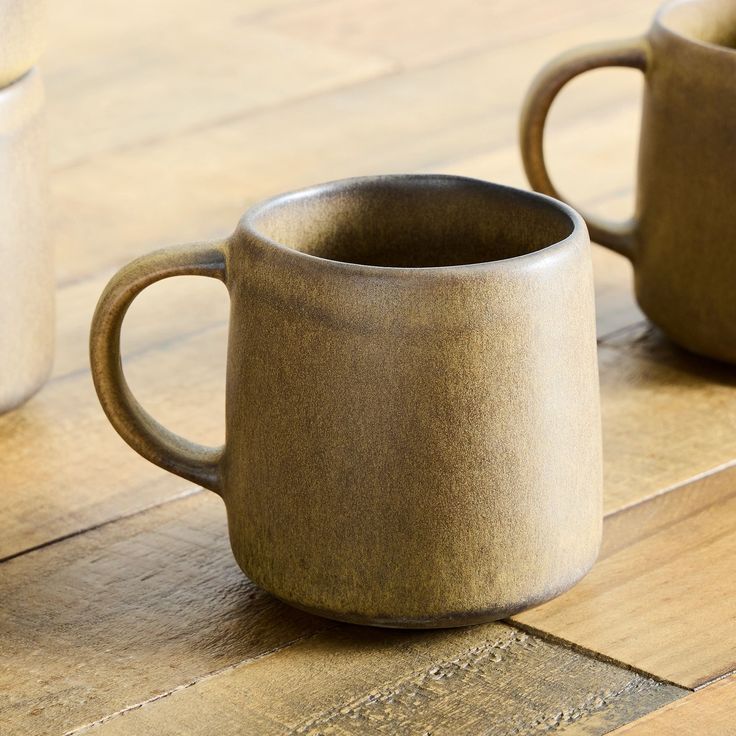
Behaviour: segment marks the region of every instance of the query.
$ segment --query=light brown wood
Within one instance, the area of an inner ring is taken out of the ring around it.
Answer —
[[[43,60],[48,90],[48,116],[52,165],[68,166],[107,150],[128,147],[197,130],[261,109],[384,74],[394,66],[387,60],[365,53],[341,51],[314,40],[298,39],[251,24],[248,17],[266,4],[259,0],[240,3],[224,0],[213,9],[206,0],[123,4],[104,0],[91,4],[76,0],[62,4],[50,3],[50,49]]]
[[[278,733],[301,726],[313,734],[331,723],[340,732],[359,732],[361,724],[383,724],[381,733],[395,733],[399,723],[412,734],[426,722],[456,733],[475,733],[481,723],[492,734],[511,721],[524,733],[532,733],[536,723],[604,722],[612,728],[680,696],[683,692],[499,624],[445,632],[409,633],[341,626],[293,610],[253,587],[240,573],[229,550],[223,504],[212,494],[200,493],[5,562],[0,567],[0,631],[0,731],[5,735],[63,733],[123,711],[126,715],[109,723],[115,733],[214,733]],[[299,646],[284,646],[320,631],[325,632]]]
[[[84,732],[103,735],[139,733],[176,734],[242,733],[275,734],[425,734],[472,736],[481,733],[493,736],[551,733],[601,734],[634,717],[637,711],[653,709],[678,697],[677,689],[528,636],[500,623],[458,631],[421,634],[340,629],[319,635],[256,662],[242,666]]]
[[[251,585],[238,569],[229,550],[223,504],[212,494],[201,493],[14,559],[0,565],[0,632],[0,731],[4,734],[59,734],[113,712],[177,688],[230,665],[257,657],[331,624],[285,606]]]
[[[207,278],[175,278],[149,287],[135,301],[126,317],[123,338],[123,350],[128,359],[159,346],[172,345],[183,338],[197,334],[208,328],[225,324],[228,318],[229,302],[226,289],[221,285]],[[58,290],[57,305],[57,331],[59,346],[53,373],[55,379],[88,369],[89,322],[100,294],[113,272],[105,271],[98,276],[73,283]]]
[[[585,6],[577,0],[556,0],[553,13],[542,0],[520,0],[489,3],[466,0],[450,3],[434,3],[430,10],[422,0],[406,0],[400,4],[388,0],[357,0],[347,3],[336,0],[319,0],[315,2],[295,3],[261,11],[257,18],[263,25],[298,38],[319,40],[333,47],[357,53],[381,54],[407,67],[440,61],[487,45],[492,38],[499,45],[517,45],[526,38],[555,32],[563,28],[577,27],[580,23],[595,18],[604,19],[611,30],[623,24],[634,30],[643,29],[648,23],[657,4],[657,0],[627,0],[613,4],[597,3]],[[361,22],[354,22],[357,15]]]
[[[613,334],[599,347],[604,445],[604,492],[606,511],[611,512],[687,482],[694,477],[734,461],[736,453],[736,377],[730,368],[686,353],[672,344],[658,332],[644,323]]]
[[[622,736],[627,733],[633,736],[659,736],[663,734],[670,736],[700,736],[704,734],[711,736],[732,736],[736,731],[736,716],[734,710],[736,702],[736,678],[732,677],[722,680],[650,714],[641,719],[613,731],[611,736]]]
[[[491,146],[505,145],[515,150],[518,106],[524,87],[541,59],[574,42],[581,33],[603,34],[607,26],[600,22],[534,39],[515,47],[483,50],[438,66],[422,68],[369,81],[307,99],[294,101],[199,131],[149,141],[129,149],[105,153],[56,172],[52,179],[54,239],[59,253],[58,277],[64,284],[124,263],[131,255],[164,245],[228,235],[247,205],[263,197],[318,181],[354,175],[424,169],[488,150]],[[577,95],[574,89],[560,112],[562,120],[574,120],[581,113],[603,105],[612,108],[631,98],[631,79],[625,75]],[[494,83],[493,98],[467,90],[487,90],[489,69],[505,69]]]
[[[736,537],[732,534],[736,518],[736,466],[618,513],[606,520],[604,531],[604,551],[597,565],[578,586],[557,599],[514,618],[523,625],[550,634],[685,687],[695,688],[736,669],[736,600],[733,593],[733,560],[736,553]]]
[[[3,533],[0,537],[1,558],[192,491],[197,487],[158,470],[133,454],[110,427],[97,402],[89,373],[84,369],[54,381],[22,410],[0,417],[0,443],[3,449],[2,502]],[[127,361],[126,368],[130,383],[144,404],[172,428],[204,444],[221,445],[224,432],[224,375],[225,327],[220,326],[180,342],[175,346],[164,343]],[[177,375],[176,383],[172,382],[171,375]]]

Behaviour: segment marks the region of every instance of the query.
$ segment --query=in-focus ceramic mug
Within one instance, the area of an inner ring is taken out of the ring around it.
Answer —
[[[54,292],[53,259],[46,226],[47,200],[47,151],[43,110],[44,102],[43,87],[38,70],[31,70],[18,80],[0,90],[0,413],[16,407],[36,391],[44,383],[51,369],[54,343]]]
[[[397,627],[453,626],[499,618],[558,595],[585,574],[596,558],[601,532],[601,448],[592,277],[587,230],[572,208],[543,196],[457,176],[405,175],[339,181],[279,196],[249,210],[227,241],[167,249],[140,258],[118,272],[101,296],[91,329],[91,362],[96,389],[109,419],[124,439],[145,458],[222,496],[227,507],[232,548],[239,565],[254,582],[292,605],[338,620]],[[118,349],[125,309],[143,288],[165,277],[185,274],[210,276],[226,283],[231,300],[226,399],[226,442],[223,448],[200,447],[164,429],[138,405],[125,383]]]
[[[636,215],[628,222],[614,224],[585,215],[592,239],[630,258],[634,265],[636,297],[645,314],[676,342],[693,352],[736,363],[736,3],[732,0],[676,0],[663,6],[645,37],[582,47],[559,56],[540,72],[528,94],[521,119],[521,149],[528,178],[534,189],[560,198],[547,173],[542,150],[543,130],[548,109],[560,88],[578,74],[597,67],[620,66],[639,68],[646,78],[641,131]]]

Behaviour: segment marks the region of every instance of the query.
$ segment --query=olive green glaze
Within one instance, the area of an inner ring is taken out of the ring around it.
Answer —
[[[459,625],[502,617],[561,593],[586,573],[596,557],[601,531],[601,446],[591,266],[586,228],[575,211],[546,197],[464,178],[416,175],[347,180],[281,196],[251,209],[225,243],[179,247],[144,256],[117,273],[101,297],[91,329],[91,357],[95,385],[109,419],[127,442],[150,461],[221,494],[227,506],[232,549],[240,565],[254,581],[288,603],[337,619],[389,626],[427,627]],[[120,368],[119,333],[126,307],[139,291],[158,279],[179,274],[207,275],[226,282],[232,304],[228,359],[226,447],[217,450],[196,446],[160,427],[131,397]]]
[[[663,6],[646,37],[584,47],[559,56],[540,73],[529,92],[521,119],[521,143],[526,171],[534,189],[559,197],[547,173],[542,153],[543,128],[548,109],[559,89],[577,74],[601,66],[628,66],[642,69],[646,78],[639,158],[639,175],[636,216],[629,222],[614,225],[586,216],[592,239],[629,257],[634,264],[636,296],[645,314],[679,344],[697,353],[736,363],[736,3],[732,0],[677,0]]]

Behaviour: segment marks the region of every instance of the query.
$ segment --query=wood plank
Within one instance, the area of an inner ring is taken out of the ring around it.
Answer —
[[[52,32],[49,50],[44,59],[51,161],[54,166],[67,165],[104,151],[194,130],[259,109],[275,106],[287,100],[306,97],[360,80],[386,74],[394,64],[374,55],[348,52],[326,47],[318,41],[294,38],[250,24],[247,17],[263,3],[218,2],[216,10],[206,0],[191,0],[187,2],[117,3],[106,0],[92,4],[74,1],[50,5]]]
[[[195,487],[158,469],[132,452],[110,427],[97,401],[87,369],[52,382],[20,411],[0,416],[0,444],[3,449],[0,468],[3,533],[0,537],[0,559],[23,550],[192,491]],[[171,345],[164,343],[125,362],[130,384],[145,406],[171,428],[205,444],[220,444],[224,434],[224,393],[226,328],[222,325]]]
[[[180,734],[288,734],[419,734],[488,735],[557,733],[602,734],[643,712],[680,696],[682,691],[524,634],[500,623],[461,630],[427,633],[411,633],[340,629],[319,635],[253,663],[239,667],[85,731],[106,736],[135,733]]]
[[[624,726],[612,732],[612,736],[621,736],[626,733],[635,736],[700,736],[704,734],[711,736],[732,736],[736,731],[736,716],[734,708],[736,703],[736,678],[732,677],[722,680],[670,704],[634,722]]]
[[[534,631],[542,631],[691,689],[736,670],[736,600],[733,593],[733,560],[736,555],[736,466],[622,511],[605,521],[605,543],[602,557],[589,575],[572,590],[545,605],[519,615],[515,620]]]
[[[654,328],[645,324],[614,334],[599,347],[603,426],[605,507],[611,512],[680,485],[699,475],[736,460],[736,375],[730,367],[690,355],[673,345]]]
[[[504,0],[490,3],[473,0],[458,0],[452,3],[433,3],[429,6],[421,0],[408,0],[398,3],[387,0],[353,0],[349,3],[339,0],[319,0],[315,2],[294,4],[263,11],[258,18],[262,24],[295,37],[317,39],[332,47],[354,52],[381,54],[407,67],[443,60],[490,44],[516,44],[530,36],[546,34],[596,18],[605,18],[610,30],[607,39],[617,34],[632,35],[646,27],[658,5],[657,0],[620,0],[616,4],[596,3],[583,4],[577,0],[556,0],[553,12],[549,12],[549,6],[541,0]],[[596,40],[590,37],[583,37],[578,43]]]
[[[124,710],[128,715],[108,724],[127,733],[213,733],[281,733],[289,727],[315,733],[332,724],[337,732],[350,733],[362,725],[384,723],[380,732],[397,733],[392,723],[414,733],[423,721],[464,724],[466,733],[483,722],[489,731],[511,721],[525,734],[541,723],[571,723],[591,718],[614,727],[684,694],[679,690],[499,624],[445,632],[396,632],[337,625],[291,609],[252,586],[238,570],[229,551],[223,506],[218,497],[202,492],[0,564],[0,628],[3,632],[0,668],[0,730],[5,736],[67,732]],[[283,647],[308,636],[304,646]],[[153,706],[171,702],[163,711]]]
[[[52,218],[60,282],[67,283],[115,266],[136,254],[162,245],[220,236],[229,233],[248,204],[262,197],[317,181],[354,175],[412,170],[476,154],[498,144],[515,145],[519,100],[539,61],[571,43],[580,32],[605,33],[604,25],[592,25],[530,41],[515,48],[492,49],[437,66],[352,85],[346,89],[287,104],[197,132],[175,136],[122,151],[98,155],[88,161],[56,172],[52,179]],[[581,111],[618,106],[630,93],[630,75],[624,75],[581,96],[574,95],[560,112],[564,120],[576,119]],[[489,68],[506,70],[494,83],[494,95],[487,95]]]
[[[223,504],[212,494],[201,493],[0,564],[0,629],[3,633],[0,649],[0,732],[4,734],[58,734],[127,706],[148,699],[230,665],[256,657],[331,624],[287,607],[253,586],[238,570],[229,550]]]

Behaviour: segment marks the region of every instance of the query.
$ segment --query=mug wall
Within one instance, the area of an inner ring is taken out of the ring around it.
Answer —
[[[33,394],[45,381],[51,369],[54,339],[54,283],[52,258],[47,229],[47,155],[45,130],[43,85],[38,71],[32,70],[19,80],[0,90],[0,234],[0,374],[0,412],[12,409]]]
[[[241,229],[228,243],[228,285],[232,301],[227,387],[227,432],[224,491],[233,551],[243,570],[258,584],[294,605],[338,619],[391,626],[459,625],[498,618],[558,594],[578,580],[594,562],[601,534],[601,479],[600,428],[591,267],[585,231],[533,256],[450,270],[372,269],[326,261],[272,248]]]
[[[708,45],[736,33],[736,9],[726,13],[724,3],[692,2],[665,8],[650,33],[651,58],[646,74],[639,162],[638,213],[635,258],[636,297],[645,313],[677,342],[695,352],[736,363],[736,151],[734,124],[736,117],[736,49]],[[706,24],[703,6],[722,6],[727,28],[711,19]]]

